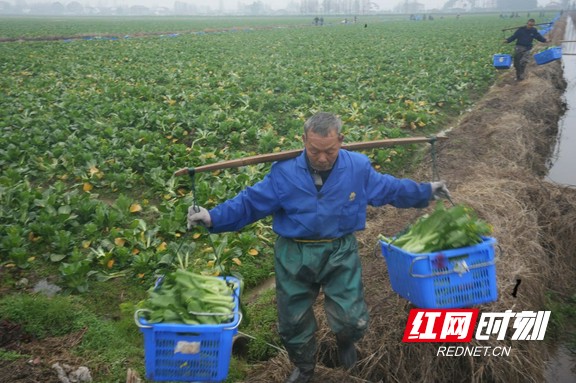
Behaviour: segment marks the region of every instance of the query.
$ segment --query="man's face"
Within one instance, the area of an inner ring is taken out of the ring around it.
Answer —
[[[535,23],[534,21],[528,21],[527,23],[527,27],[530,28],[534,27]]]
[[[334,129],[330,131],[326,138],[311,131],[303,135],[303,139],[308,159],[312,167],[313,168],[320,171],[330,170],[336,161],[344,137]]]

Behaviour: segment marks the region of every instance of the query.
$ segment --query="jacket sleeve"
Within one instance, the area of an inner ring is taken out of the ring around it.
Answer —
[[[380,206],[388,204],[398,208],[422,208],[427,207],[432,196],[431,186],[430,183],[419,183],[410,179],[400,179],[386,174],[382,174],[371,168],[367,189],[369,191],[368,204],[375,206]]]
[[[514,33],[514,34],[505,40],[509,43],[517,39],[518,38],[519,30],[518,28]]]
[[[545,38],[537,31],[534,36],[537,40],[544,43],[545,42],[547,42],[546,38]]]
[[[279,205],[276,188],[272,177],[268,173],[263,180],[250,187],[246,188],[233,198],[228,200],[209,211],[212,222],[212,226],[209,231],[215,233],[233,231],[237,231],[247,225],[255,222],[271,214],[278,209]]]

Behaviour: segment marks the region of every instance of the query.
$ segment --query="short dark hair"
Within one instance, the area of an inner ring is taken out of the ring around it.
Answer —
[[[535,19],[532,18],[527,21],[529,22],[534,22],[535,24]]]

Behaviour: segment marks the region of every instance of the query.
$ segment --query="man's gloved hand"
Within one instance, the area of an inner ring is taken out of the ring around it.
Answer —
[[[450,194],[446,186],[445,181],[437,181],[435,182],[431,182],[430,185],[431,185],[432,197],[431,199],[437,200],[442,198],[446,199],[450,198]]]
[[[188,210],[187,221],[187,226],[190,230],[193,226],[197,226],[201,224],[207,227],[211,227],[212,225],[211,218],[209,212],[205,208],[196,206],[190,206]]]

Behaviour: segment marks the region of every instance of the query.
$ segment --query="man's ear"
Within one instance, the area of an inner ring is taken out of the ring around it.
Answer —
[[[305,132],[302,136],[302,142],[305,143],[306,143],[306,136]]]
[[[345,136],[343,134],[339,134],[339,135],[338,139],[341,144],[343,143]]]

